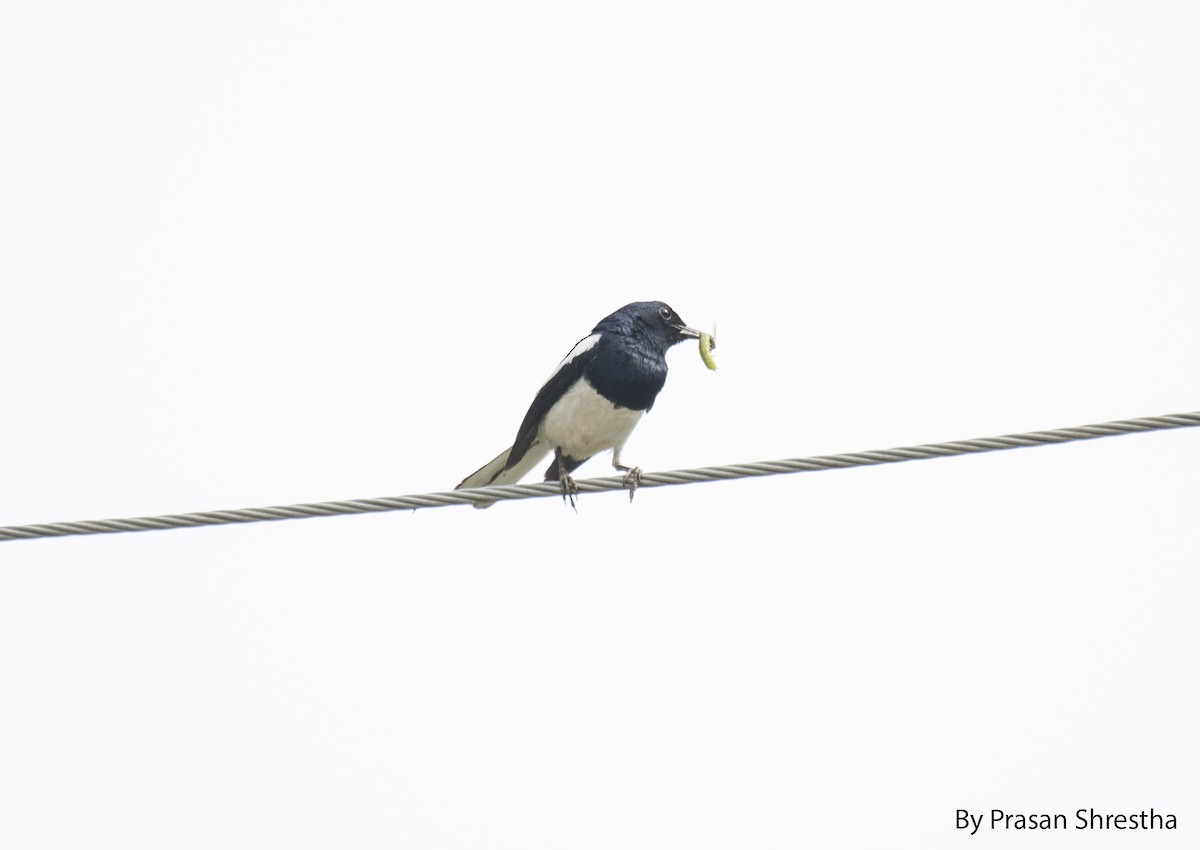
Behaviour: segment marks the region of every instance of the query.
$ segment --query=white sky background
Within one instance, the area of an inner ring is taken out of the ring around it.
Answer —
[[[0,35],[0,208],[4,399],[0,524],[74,520],[447,490],[508,443],[540,382],[600,318],[630,300],[665,299],[696,327],[720,323],[719,372],[706,371],[691,344],[673,350],[669,384],[626,448],[626,459],[652,470],[867,449],[1199,409],[1200,15],[1190,3],[544,4],[10,3]],[[13,848],[309,847],[548,848],[1013,846],[1014,834],[957,834],[954,810],[1175,812],[1178,833],[1060,832],[1037,843],[1063,847],[1195,846],[1200,791],[1196,688],[1199,432],[1183,431],[960,459],[752,481],[583,497],[577,516],[556,500],[235,527],[0,544],[0,845]],[[579,476],[609,474],[600,458]]]

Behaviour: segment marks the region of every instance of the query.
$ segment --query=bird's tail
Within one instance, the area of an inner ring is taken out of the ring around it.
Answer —
[[[517,483],[546,456],[548,450],[542,442],[536,441],[522,456],[509,467],[511,448],[507,449],[481,468],[464,479],[455,489],[460,489],[491,486],[503,486]]]
[[[455,489],[462,489],[487,486],[504,483],[514,483],[510,481],[498,482],[494,480],[502,473],[510,455],[511,447],[500,453],[497,457],[464,479]]]

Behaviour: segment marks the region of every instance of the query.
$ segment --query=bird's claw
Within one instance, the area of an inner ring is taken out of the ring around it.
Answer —
[[[560,476],[560,485],[564,502],[568,502],[573,510],[577,511],[575,496],[579,491],[576,482],[568,475],[563,472]]]
[[[627,469],[623,479],[623,486],[629,489],[629,499],[632,504],[634,496],[636,490],[640,484],[642,470],[638,467]]]

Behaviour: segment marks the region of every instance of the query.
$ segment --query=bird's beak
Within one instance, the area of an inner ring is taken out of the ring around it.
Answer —
[[[674,327],[678,335],[680,340],[691,338],[699,339],[701,335],[700,331],[684,325],[676,325]]]

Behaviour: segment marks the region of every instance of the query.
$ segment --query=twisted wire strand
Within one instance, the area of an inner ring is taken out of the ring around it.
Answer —
[[[803,472],[832,470],[1048,445],[1145,432],[1200,426],[1200,411],[1048,430],[879,450],[648,473],[641,474],[639,489]],[[192,527],[475,504],[562,495],[557,482],[489,487],[413,495],[141,517],[0,527],[0,541]],[[624,478],[617,476],[578,480],[579,493],[625,490]]]

